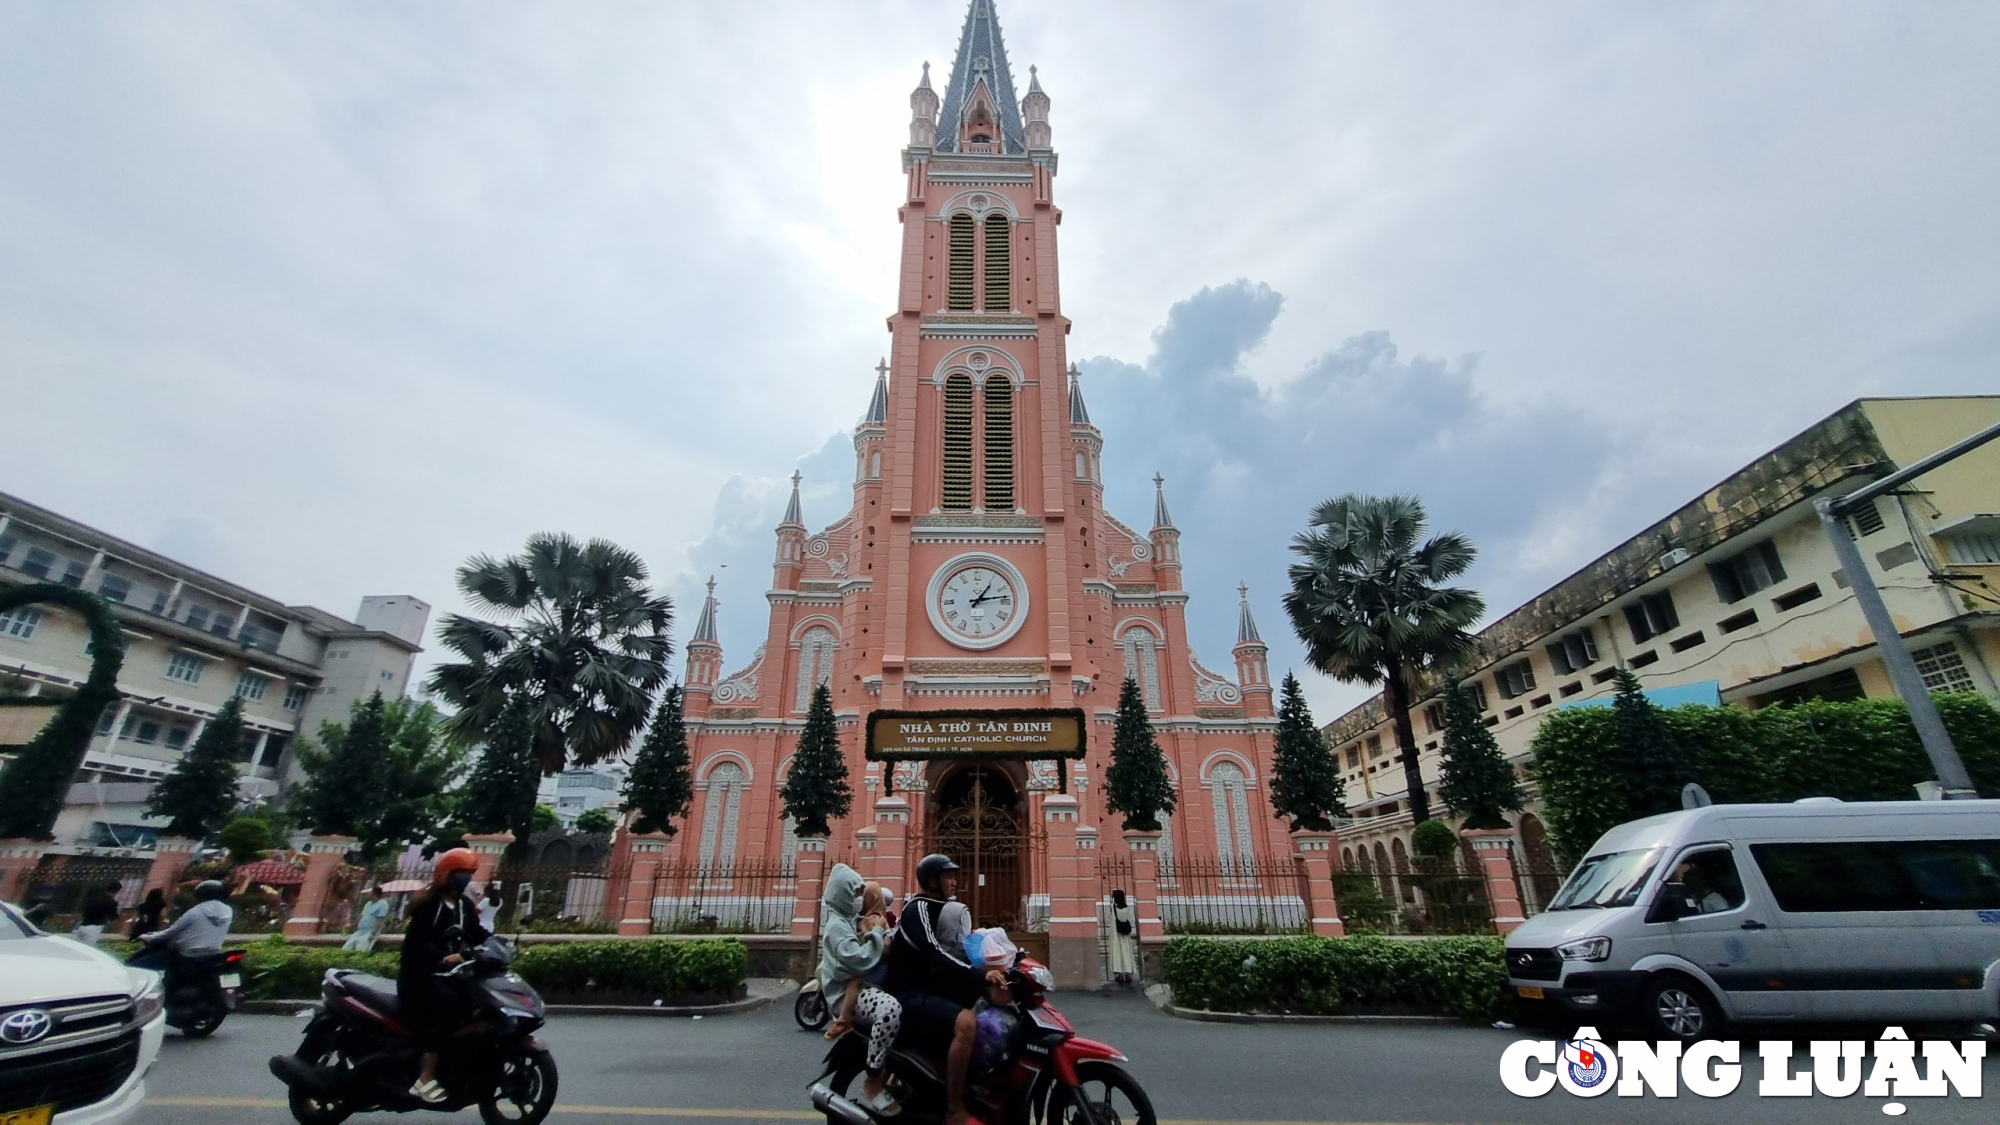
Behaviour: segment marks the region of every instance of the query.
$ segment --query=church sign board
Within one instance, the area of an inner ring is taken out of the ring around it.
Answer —
[[[878,761],[974,759],[1059,760],[1085,757],[1085,713],[1079,708],[1045,709],[942,711],[875,710],[869,717],[865,758]]]

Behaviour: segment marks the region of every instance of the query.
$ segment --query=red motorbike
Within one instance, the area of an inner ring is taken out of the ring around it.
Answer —
[[[967,1109],[976,1119],[993,1125],[1157,1125],[1154,1111],[1141,1085],[1118,1064],[1130,1060],[1112,1046],[1077,1035],[1069,1021],[1047,1002],[1048,970],[1024,956],[1006,973],[1010,1002],[1003,1006],[1004,1041],[996,1045],[982,1039],[979,1057],[968,1082]],[[825,1058],[825,1068],[811,1089],[812,1104],[833,1125],[935,1125],[945,1117],[946,1090],[941,1053],[946,1044],[910,1044],[900,1037],[889,1053],[884,1074],[903,1109],[895,1118],[880,1117],[845,1095],[865,1067],[866,1037],[854,1030],[836,1042]]]

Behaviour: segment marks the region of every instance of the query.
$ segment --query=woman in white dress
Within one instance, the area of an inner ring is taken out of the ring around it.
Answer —
[[[1131,983],[1136,979],[1137,969],[1136,915],[1122,888],[1111,891],[1113,907],[1112,911],[1113,931],[1109,937],[1109,967],[1114,981],[1118,983]]]

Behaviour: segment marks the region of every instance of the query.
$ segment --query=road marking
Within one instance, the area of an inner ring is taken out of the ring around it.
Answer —
[[[823,1116],[814,1111],[734,1108],[697,1108],[654,1106],[619,1106],[557,1105],[553,1113],[594,1116],[746,1120],[815,1120]],[[148,1098],[146,1104],[163,1107],[280,1109],[288,1106],[286,1100],[272,1098],[205,1096],[162,1096]],[[1157,1125],[1422,1125],[1418,1123],[1392,1123],[1210,1119],[1160,1119]]]

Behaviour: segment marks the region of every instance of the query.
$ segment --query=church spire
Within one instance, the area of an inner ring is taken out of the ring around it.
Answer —
[[[1164,497],[1163,476],[1156,471],[1154,479],[1156,486],[1156,504],[1154,526],[1155,531],[1163,529],[1175,529]]]
[[[1254,643],[1261,643],[1261,638],[1254,620],[1247,594],[1247,584],[1239,584],[1239,634],[1237,640],[1237,644]]]
[[[1070,391],[1070,408],[1073,425],[1090,425],[1091,423],[1082,394],[1080,384],[1080,371],[1074,363],[1069,369]]]
[[[993,0],[971,0],[935,135],[937,152],[987,151],[1022,156],[1027,150],[1024,129]],[[993,131],[975,134],[966,130],[968,120],[976,125],[983,120]],[[974,134],[991,138],[974,149],[967,148]],[[980,114],[991,114],[991,119],[981,119]]]
[[[800,482],[803,474],[796,469],[792,477],[792,487],[788,503],[780,527],[793,526],[803,527],[800,496]]]
[[[886,422],[888,395],[886,376],[888,368],[884,358],[876,369],[878,376],[866,415],[863,420],[864,424]]]
[[[712,574],[707,582],[707,593],[691,639],[692,642],[716,642],[716,602],[714,594],[716,582]]]

